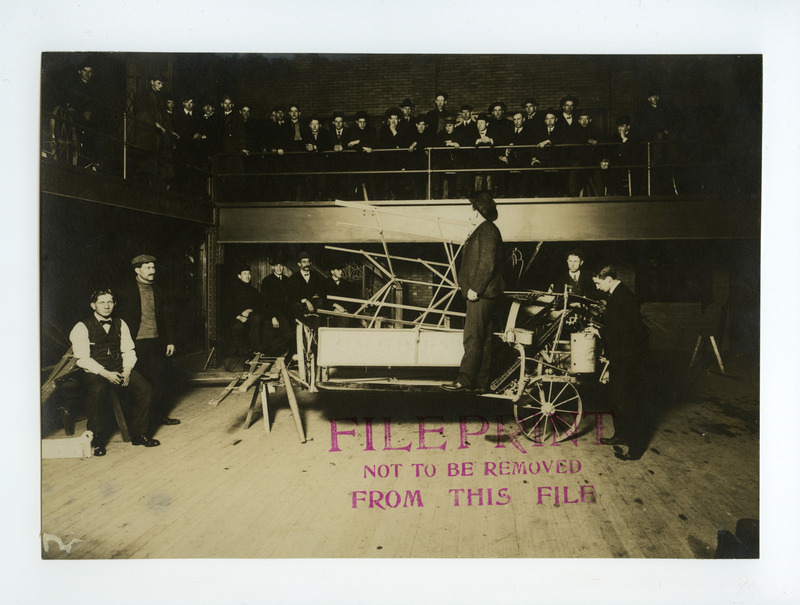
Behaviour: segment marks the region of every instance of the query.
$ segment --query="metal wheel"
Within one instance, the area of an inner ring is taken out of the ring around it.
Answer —
[[[564,377],[539,375],[533,378],[529,383],[522,398],[514,406],[515,418],[520,429],[528,439],[542,444],[548,441],[557,442],[570,438],[576,433],[582,417],[582,404],[580,395],[574,384]]]

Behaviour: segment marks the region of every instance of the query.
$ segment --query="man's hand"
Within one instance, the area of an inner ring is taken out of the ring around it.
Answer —
[[[278,319],[276,318],[278,317],[273,317],[271,321],[272,323],[272,327],[276,329],[280,327],[280,324]]]
[[[98,374],[107,380],[112,384],[119,385],[123,384],[124,377],[122,373],[118,372],[113,372],[105,369]]]
[[[122,374],[121,372],[122,382],[122,386],[125,387],[129,385],[132,369],[123,369]]]
[[[307,299],[304,299],[300,302],[302,302],[306,305],[307,311],[313,313],[315,310],[314,306],[311,301]]]
[[[173,355],[175,351],[175,347],[174,344],[168,344],[166,350],[166,356],[169,357]]]
[[[478,300],[478,293],[471,289],[469,289],[467,293],[467,298],[468,300],[473,302]]]
[[[345,308],[342,305],[335,303],[333,305],[335,311],[339,312],[340,313],[344,313],[346,312]]]

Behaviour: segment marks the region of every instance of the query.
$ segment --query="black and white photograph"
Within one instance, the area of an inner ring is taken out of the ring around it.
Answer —
[[[314,10],[241,6],[288,31],[260,41],[246,25],[241,35],[170,43],[143,23],[138,44],[81,29],[24,48],[30,119],[24,137],[28,180],[18,205],[27,238],[6,244],[9,263],[26,258],[25,315],[34,323],[11,327],[27,353],[6,363],[39,383],[12,398],[25,408],[25,510],[38,535],[25,535],[18,602],[41,602],[44,583],[63,581],[84,598],[136,599],[123,585],[139,573],[153,574],[154,602],[342,602],[401,601],[475,602],[499,596],[553,599],[577,590],[599,602],[791,603],[798,593],[779,520],[791,524],[793,440],[790,436],[794,349],[792,260],[796,258],[795,149],[776,154],[770,116],[796,85],[777,81],[797,72],[793,58],[777,72],[772,56],[797,45],[767,39],[761,21],[783,17],[781,33],[797,22],[797,9],[764,9],[751,40],[697,43],[651,37],[596,7],[596,26],[610,35],[606,44],[569,44],[574,31],[552,6],[527,17],[521,9],[478,7],[472,15],[477,30],[496,34],[491,42],[448,44],[445,33],[466,30],[455,8],[430,11],[437,23],[414,28],[429,8],[413,4],[408,13],[391,6],[391,22],[373,21],[382,10],[320,8],[313,42],[296,38]],[[688,27],[680,4],[664,28],[698,34],[712,10],[701,3]],[[335,32],[368,30],[372,41],[386,27],[384,44],[342,44]],[[794,128],[795,112],[782,102],[781,145]],[[414,44],[391,44],[401,23]],[[740,25],[747,11],[737,6],[727,23]],[[619,44],[626,31],[637,44]]]

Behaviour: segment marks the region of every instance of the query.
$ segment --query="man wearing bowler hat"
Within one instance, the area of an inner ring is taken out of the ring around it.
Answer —
[[[498,215],[495,201],[488,193],[482,192],[471,200],[474,209],[484,220],[467,239],[463,247],[461,263],[458,273],[458,282],[467,306],[463,339],[464,351],[457,380],[441,386],[447,391],[473,391],[478,394],[485,393],[488,387],[491,359],[492,319],[493,310],[504,292],[504,280],[502,274],[502,236],[494,223]]]
[[[119,316],[126,322],[134,339],[138,361],[137,369],[153,387],[153,401],[152,416],[158,422],[165,425],[177,425],[181,421],[168,417],[169,408],[168,399],[169,360],[175,353],[174,317],[167,297],[162,289],[155,283],[157,257],[147,254],[139,254],[130,261],[134,275],[127,278],[118,289]]]

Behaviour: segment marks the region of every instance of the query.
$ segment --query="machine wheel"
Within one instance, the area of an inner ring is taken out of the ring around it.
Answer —
[[[580,394],[573,383],[562,378],[540,375],[533,378],[525,389],[525,393],[514,406],[515,420],[526,437],[535,442],[543,444],[548,441],[558,442],[571,437],[576,433],[582,417],[582,404]]]

